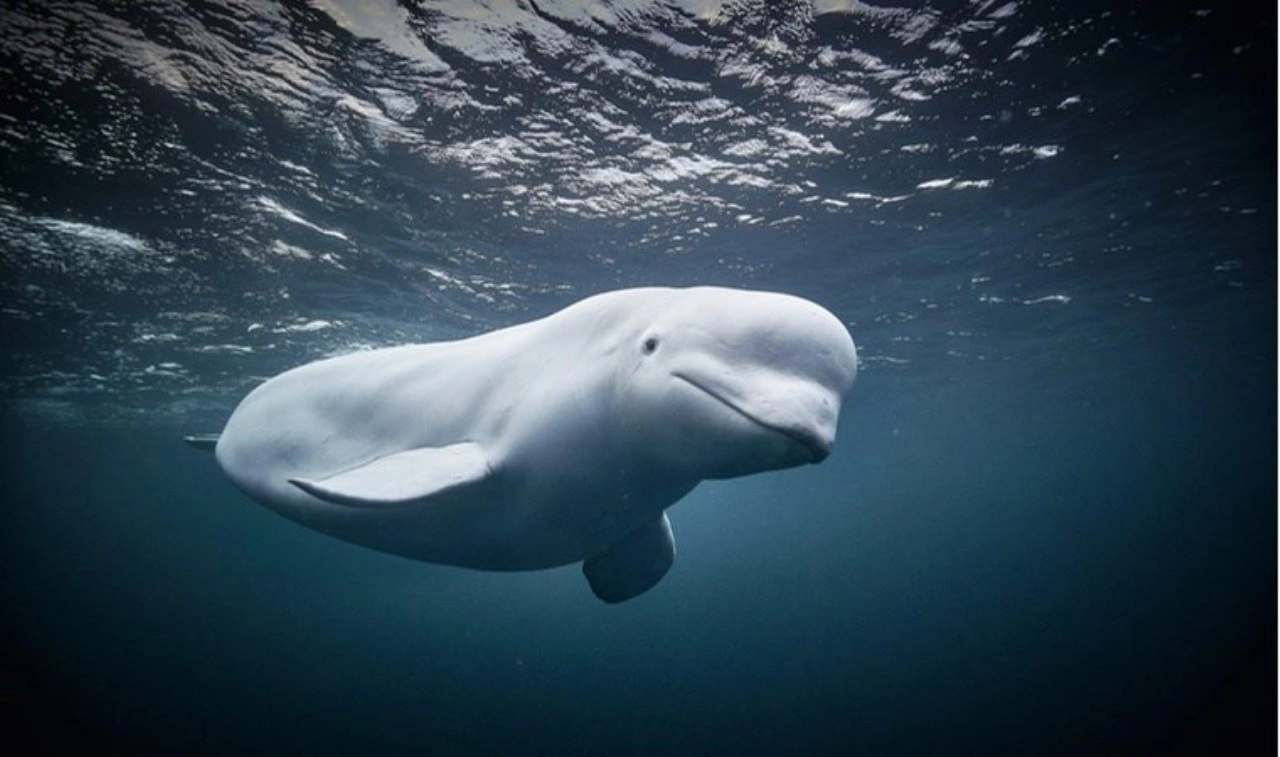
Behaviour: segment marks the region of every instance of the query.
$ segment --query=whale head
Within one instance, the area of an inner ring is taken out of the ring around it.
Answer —
[[[669,291],[644,322],[632,330],[624,406],[624,421],[634,428],[643,428],[649,454],[695,478],[727,478],[823,461],[831,452],[842,402],[853,386],[857,364],[855,346],[846,327],[831,312],[808,300],[779,293],[706,287]]]

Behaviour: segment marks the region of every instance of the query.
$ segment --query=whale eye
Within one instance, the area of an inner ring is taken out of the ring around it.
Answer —
[[[642,348],[643,352],[647,355],[655,352],[658,346],[659,342],[656,337],[650,336],[643,341]]]

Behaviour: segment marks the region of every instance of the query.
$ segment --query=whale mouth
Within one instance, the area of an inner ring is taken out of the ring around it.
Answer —
[[[703,383],[681,372],[675,371],[672,375],[713,398],[753,423],[763,428],[786,437],[795,442],[806,452],[810,463],[819,463],[830,455],[830,445],[813,432],[803,429],[781,427],[766,422],[731,401]]]

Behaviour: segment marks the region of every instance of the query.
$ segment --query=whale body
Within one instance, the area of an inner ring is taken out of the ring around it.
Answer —
[[[713,287],[625,289],[592,296],[541,319],[456,341],[376,349],[313,362],[270,379],[244,397],[218,436],[188,438],[194,445],[213,449],[222,469],[249,497],[294,521],[350,542],[423,561],[487,570],[533,570],[580,562],[593,592],[607,603],[623,601],[651,589],[673,565],[675,547],[665,510],[701,482],[820,462],[830,453],[843,400],[853,386],[857,365],[854,342],[841,320],[814,302],[785,294]]]

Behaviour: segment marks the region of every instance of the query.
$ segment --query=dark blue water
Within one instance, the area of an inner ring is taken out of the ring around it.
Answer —
[[[1229,751],[1249,737],[1276,749],[1276,282],[1275,19],[1214,2],[1146,9],[1109,4],[949,3],[908,9],[845,3],[315,3],[6,3],[0,24],[0,345],[4,710],[16,729],[50,745],[135,754],[1125,754]],[[619,606],[597,602],[576,567],[522,574],[483,573],[417,563],[349,545],[284,520],[244,498],[182,434],[217,430],[241,396],[265,377],[309,360],[354,349],[467,335],[543,315],[591,293],[627,286],[702,283],[780,290],[820,301],[849,325],[862,359],[833,456],[822,465],[702,485],[669,512],[680,551],[673,571],[652,591]]]

